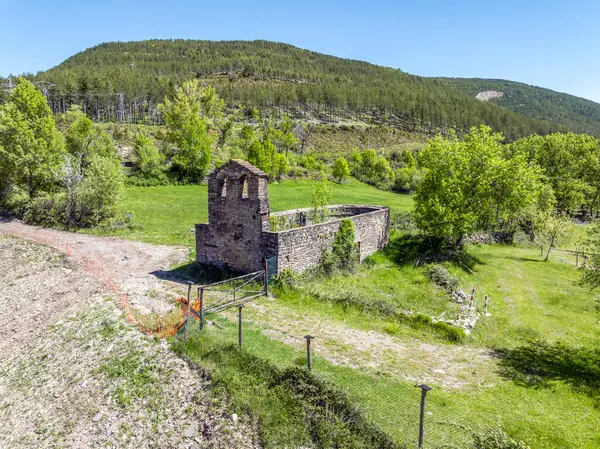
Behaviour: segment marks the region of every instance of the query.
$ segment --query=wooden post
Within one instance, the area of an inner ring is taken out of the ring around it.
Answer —
[[[472,308],[475,294],[475,287],[474,289],[473,287],[472,292],[470,299],[469,307]]]
[[[191,315],[191,294],[192,282],[188,282],[187,302],[187,317],[185,318],[189,318]]]
[[[310,348],[311,339],[314,338],[314,337],[310,335],[306,335],[304,338],[306,339],[307,343],[307,363],[308,371],[311,371],[312,369],[311,346]]]
[[[204,288],[200,288],[199,297],[199,303],[200,323],[200,327],[201,331],[203,329],[204,317]]]
[[[488,297],[486,294],[484,297],[484,312],[487,316],[488,310]]]

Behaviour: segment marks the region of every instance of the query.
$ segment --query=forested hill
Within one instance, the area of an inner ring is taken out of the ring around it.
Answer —
[[[438,78],[439,81],[449,86],[454,87],[467,94],[474,97],[478,95],[489,98],[489,101],[513,111],[534,119],[547,120],[563,124],[568,127],[596,135],[600,135],[600,104],[582,98],[548,89],[517,82],[495,79],[463,78]],[[501,96],[494,93],[499,92]]]
[[[451,86],[447,81],[410,75],[399,70],[322,54],[279,43],[260,41],[149,40],[136,42],[102,44],[75,55],[56,67],[32,77],[37,81],[48,81],[57,85],[48,92],[53,108],[59,110],[73,103],[83,103],[85,111],[97,120],[110,119],[117,108],[133,117],[155,109],[155,105],[172,92],[174,85],[192,77],[200,78],[215,86],[231,106],[240,105],[289,112],[293,115],[329,120],[362,121],[388,124],[407,131],[432,134],[452,128],[462,132],[471,126],[486,123],[496,130],[503,132],[508,140],[535,133],[545,134],[554,131],[583,131],[591,128],[573,120],[567,122],[530,119],[492,103],[482,102]]]

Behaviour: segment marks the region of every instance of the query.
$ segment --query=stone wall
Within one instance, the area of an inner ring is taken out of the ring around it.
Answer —
[[[320,263],[323,251],[331,248],[336,233],[343,217],[348,217],[354,222],[356,239],[360,249],[360,260],[382,248],[386,245],[389,239],[389,208],[370,206],[342,205],[331,207],[332,215],[339,217],[324,223],[315,224],[279,232],[264,232],[264,243],[269,242],[271,254],[264,254],[269,257],[278,256],[278,272],[287,269],[302,272]],[[294,211],[289,212],[296,215],[309,209]]]
[[[319,264],[324,249],[330,249],[342,218],[349,217],[355,223],[356,241],[359,245],[361,261],[367,256],[384,247],[388,243],[389,209],[381,206],[349,205],[330,206],[330,218],[326,223],[312,224],[311,209],[301,209],[271,214],[267,188],[268,175],[244,160],[231,160],[208,176],[208,223],[196,225],[196,247],[197,261],[206,264],[225,265],[243,272],[263,270],[265,258],[278,257],[278,273],[287,268],[300,272]],[[271,232],[271,217],[278,225],[278,232]]]

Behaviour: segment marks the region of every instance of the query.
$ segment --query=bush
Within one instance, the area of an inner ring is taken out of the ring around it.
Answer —
[[[324,250],[321,258],[320,269],[322,273],[328,276],[332,275],[338,270],[346,273],[350,273],[355,271],[359,263],[359,257],[358,248],[355,242],[355,234],[354,223],[349,219],[345,219],[341,221],[340,226],[334,237],[334,241],[332,245],[332,251]]]
[[[453,276],[449,272],[444,266],[437,264],[432,264],[427,268],[425,273],[428,278],[437,285],[445,290],[450,293],[458,288],[458,280]]]
[[[57,194],[52,196],[45,196],[36,198],[29,203],[25,211],[23,218],[25,223],[49,227],[58,227],[64,225],[66,214],[66,195]]]
[[[294,286],[299,282],[301,275],[294,271],[290,269],[286,269],[281,272],[277,278],[277,285],[284,288]]]
[[[345,272],[354,272],[359,263],[359,257],[358,248],[355,242],[355,231],[354,222],[350,219],[343,219],[337,232],[336,233],[332,247],[332,252],[338,261],[338,268]]]
[[[404,167],[396,170],[393,190],[400,193],[405,193],[407,194],[416,192],[418,186],[422,177],[422,172],[416,168],[412,167]]]
[[[341,182],[347,178],[350,174],[348,163],[345,158],[339,157],[335,162],[333,166],[333,171],[332,173],[334,177],[338,178],[338,181]]]
[[[136,156],[136,165],[134,173],[139,178],[154,182],[158,185],[162,184],[166,182],[166,175],[165,156],[154,144],[153,140],[146,134],[140,133],[136,135],[134,147],[134,152]]]
[[[375,150],[371,149],[360,151],[356,149],[352,151],[350,163],[352,175],[361,181],[377,187],[381,189],[390,189],[394,177],[394,173],[391,168],[388,161],[382,156],[378,156]]]
[[[414,218],[410,212],[392,212],[390,218],[390,229],[398,231],[404,233],[413,233],[417,231],[417,227]]]
[[[89,227],[97,225],[104,221],[115,217],[117,210],[117,199],[123,187],[124,177],[118,160],[111,158],[93,156],[89,166],[86,170],[86,175],[77,190],[78,201],[75,224],[79,227]]]

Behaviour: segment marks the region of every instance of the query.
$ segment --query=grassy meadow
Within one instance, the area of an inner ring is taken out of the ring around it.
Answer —
[[[594,294],[578,285],[578,274],[572,257],[555,251],[546,263],[536,247],[491,245],[469,246],[467,251],[473,262],[471,270],[459,265],[446,264],[465,292],[475,288],[480,319],[475,329],[460,342],[449,341],[430,327],[374,312],[373,303],[394,310],[446,319],[456,317],[458,306],[425,276],[424,269],[402,259],[402,248],[396,235],[393,245],[369,258],[355,274],[299,281],[294,286],[275,286],[273,298],[261,299],[245,308],[244,353],[236,351],[237,331],[235,311],[209,318],[220,322],[223,329],[209,326],[200,334],[196,324],[173,342],[175,350],[201,365],[211,369],[217,397],[225,393],[233,411],[261,422],[264,447],[294,447],[315,444],[325,422],[310,420],[303,410],[310,405],[299,393],[275,382],[287,368],[305,365],[304,335],[311,333],[314,337],[314,374],[346,394],[364,416],[390,436],[399,446],[415,447],[418,428],[419,391],[414,385],[425,382],[434,388],[428,397],[425,447],[470,447],[473,434],[498,425],[514,438],[525,441],[531,448],[600,448],[600,324],[594,309]],[[139,229],[122,233],[123,237],[155,243],[193,246],[193,224],[206,221],[206,186],[128,188],[120,208],[134,212]],[[350,184],[332,185],[332,203],[366,203],[386,205],[395,210],[410,210],[412,198],[381,191],[354,181]],[[269,188],[272,211],[310,206],[311,183],[307,181],[272,184]],[[572,249],[583,228],[577,225],[562,245]],[[481,314],[483,295],[490,297],[490,317]],[[336,435],[358,435],[359,430],[340,426]]]
[[[119,231],[116,235],[156,244],[183,245],[192,248],[194,244],[194,224],[208,221],[207,204],[207,185],[202,185],[185,186],[128,187],[121,200],[120,209],[125,212],[133,212],[135,221],[141,228],[133,230]],[[400,195],[389,192],[384,192],[362,183],[354,181],[343,184],[331,183],[332,191],[332,204],[346,204],[351,203],[384,205],[396,210],[408,210],[412,205],[412,198],[407,195]],[[310,207],[312,182],[304,180],[269,184],[270,207],[273,212],[305,207]]]

